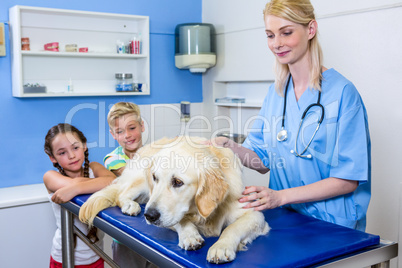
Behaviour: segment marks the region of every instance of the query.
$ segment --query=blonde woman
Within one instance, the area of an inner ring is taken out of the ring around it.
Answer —
[[[300,213],[348,227],[364,231],[366,226],[366,214],[370,198],[370,178],[371,174],[370,139],[366,111],[362,100],[355,86],[343,76],[335,70],[324,67],[322,53],[318,40],[318,24],[315,18],[314,9],[309,0],[273,0],[267,4],[263,12],[268,46],[276,59],[276,82],[270,87],[257,120],[242,147],[227,138],[218,138],[213,141],[218,145],[230,148],[239,155],[245,165],[262,173],[270,171],[269,187],[255,186],[247,186],[239,202],[253,201],[243,207],[252,207],[256,210],[263,210],[284,206],[295,210]]]

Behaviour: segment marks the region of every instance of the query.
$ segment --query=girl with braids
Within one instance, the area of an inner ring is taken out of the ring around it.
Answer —
[[[55,215],[57,226],[51,251],[50,268],[57,267],[62,267],[61,231],[60,228],[60,207],[58,204],[67,202],[77,195],[93,193],[107,186],[115,179],[115,175],[100,164],[96,162],[89,162],[88,157],[87,140],[81,131],[74,127],[68,124],[58,124],[50,129],[46,135],[44,149],[54,166],[59,171],[51,170],[46,172],[43,177],[44,183],[49,193],[49,199]],[[74,238],[75,242],[75,267],[84,268],[104,268],[104,263],[102,259],[79,239]],[[88,230],[88,226],[80,222],[78,219],[74,218],[74,223],[77,228],[81,230],[84,234],[101,248],[103,247],[102,237],[98,237],[96,233],[96,228]]]

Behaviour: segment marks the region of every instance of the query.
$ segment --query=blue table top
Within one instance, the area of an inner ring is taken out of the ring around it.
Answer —
[[[238,252],[236,258],[233,262],[219,265],[221,267],[306,267],[346,254],[379,244],[380,240],[379,236],[366,233],[319,220],[282,208],[263,211],[267,221],[272,229],[267,235],[259,237],[250,244],[247,251]],[[186,267],[217,267],[217,265],[208,263],[206,259],[208,249],[217,241],[218,237],[206,238],[204,247],[196,251],[188,251],[181,249],[178,245],[178,238],[177,233],[171,230],[146,224],[143,212],[135,217],[122,214],[119,207],[111,207],[100,212],[98,216],[133,237],[172,259],[177,263]],[[72,202],[80,206],[87,200],[90,195],[82,195],[74,198]]]

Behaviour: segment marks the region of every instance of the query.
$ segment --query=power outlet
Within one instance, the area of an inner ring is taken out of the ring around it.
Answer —
[[[0,56],[6,56],[6,50],[5,33],[5,28],[4,30],[5,25],[4,23],[0,23]]]

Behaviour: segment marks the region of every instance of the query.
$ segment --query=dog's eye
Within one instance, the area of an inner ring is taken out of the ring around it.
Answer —
[[[153,176],[153,180],[154,182],[158,182],[158,180],[155,175],[154,173]]]
[[[181,180],[177,178],[173,178],[172,181],[172,185],[175,189],[176,188],[180,187],[184,185],[183,181],[181,181]]]

